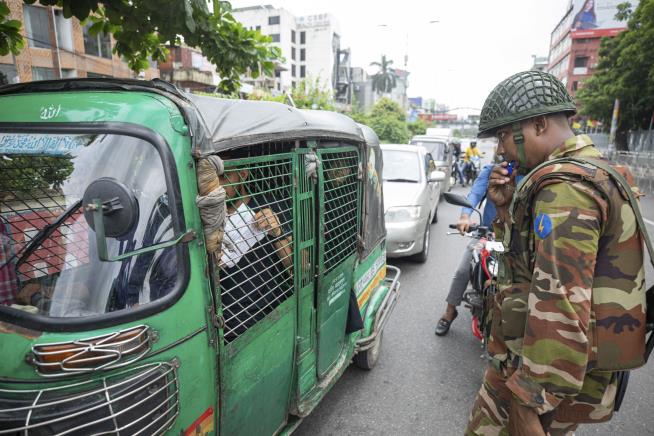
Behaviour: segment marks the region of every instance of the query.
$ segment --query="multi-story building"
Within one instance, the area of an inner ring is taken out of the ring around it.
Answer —
[[[13,83],[61,78],[82,77],[111,77],[132,78],[136,76],[119,56],[112,53],[114,42],[110,34],[91,35],[88,30],[90,25],[83,25],[75,18],[68,19],[64,18],[62,10],[58,8],[24,4],[23,0],[8,0],[11,18],[21,21],[25,45],[24,49],[17,56],[9,55],[0,57],[0,83]],[[139,77],[150,79],[159,75],[156,65],[152,63],[152,67],[140,74]]]
[[[198,91],[213,92],[221,80],[215,71],[215,66],[209,62],[207,58],[203,56],[200,50],[184,46],[170,48],[169,58],[166,62],[159,63],[159,68],[162,79],[166,80],[187,91]]]
[[[548,57],[539,57],[541,56],[532,55],[533,63],[531,70],[538,71],[546,71],[549,63]]]
[[[351,94],[344,85],[349,85],[350,79],[341,77],[348,69],[339,67],[341,60],[346,61],[345,51],[340,49],[340,29],[337,21],[331,14],[322,14],[296,17],[287,10],[269,5],[260,5],[251,7],[237,8],[232,11],[235,18],[246,27],[270,36],[274,45],[280,48],[285,61],[276,68],[275,77],[272,88],[283,92],[293,87],[302,79],[318,80],[322,87],[332,89],[337,96]],[[271,87],[266,78],[257,81],[245,76],[244,81],[258,86]]]
[[[564,16],[554,29],[551,35],[549,62],[547,70],[561,80],[566,86],[569,92],[574,96],[585,80],[591,76],[597,63],[601,38],[615,36],[626,29],[626,23],[615,20],[618,4],[622,3],[622,0],[605,0],[601,1],[589,0],[570,0]],[[636,6],[639,1],[633,1],[631,5]]]

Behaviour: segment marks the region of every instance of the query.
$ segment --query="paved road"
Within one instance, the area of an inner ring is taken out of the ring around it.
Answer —
[[[454,435],[463,433],[472,402],[480,385],[483,369],[479,345],[470,332],[470,314],[462,309],[449,334],[443,338],[436,337],[433,332],[435,323],[442,310],[450,279],[467,240],[458,236],[446,236],[447,224],[455,221],[459,210],[445,203],[440,204],[440,222],[432,226],[432,249],[428,263],[416,264],[409,261],[391,261],[402,269],[402,294],[384,334],[381,356],[376,367],[370,373],[351,366],[324,400],[302,424],[296,434],[304,436],[327,435]],[[577,435],[654,435],[654,361],[647,367],[633,372],[629,389],[621,412],[608,424],[588,426],[577,431]],[[648,203],[645,215],[654,218],[654,203]],[[465,193],[460,187],[453,191]],[[654,233],[654,225],[649,229]]]

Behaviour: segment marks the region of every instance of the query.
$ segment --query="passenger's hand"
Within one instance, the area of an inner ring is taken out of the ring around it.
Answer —
[[[266,208],[259,211],[255,214],[255,220],[254,224],[259,230],[264,231],[270,236],[274,237],[278,237],[282,235],[282,230],[280,224],[276,215],[270,208]]]
[[[513,175],[509,176],[506,168],[508,164],[507,162],[502,162],[501,164],[495,165],[489,177],[488,194],[488,198],[498,207],[506,207],[511,201],[513,196],[515,171]]]
[[[457,225],[457,230],[462,234],[466,233],[469,229],[470,225],[469,215],[467,214],[462,214],[459,219]]]

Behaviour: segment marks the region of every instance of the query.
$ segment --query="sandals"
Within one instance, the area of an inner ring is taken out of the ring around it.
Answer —
[[[458,312],[456,310],[453,318],[449,321],[443,318],[441,318],[438,322],[435,330],[435,334],[438,336],[442,336],[446,335],[450,328],[451,324],[456,318],[458,316]]]

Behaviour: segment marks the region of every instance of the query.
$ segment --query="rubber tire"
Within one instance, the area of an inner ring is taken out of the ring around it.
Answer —
[[[430,228],[431,218],[427,224],[423,238],[423,247],[422,251],[413,256],[413,260],[419,263],[424,263],[427,261],[429,252],[430,244],[429,242],[430,238]]]
[[[433,224],[438,223],[438,204],[434,212],[434,216],[432,217],[431,222]],[[439,197],[439,201],[440,203],[440,199]]]
[[[383,334],[381,331],[377,337],[373,346],[367,350],[359,352],[353,357],[353,361],[355,365],[361,369],[370,371],[374,367],[378,360],[379,355],[381,350],[381,345]]]

